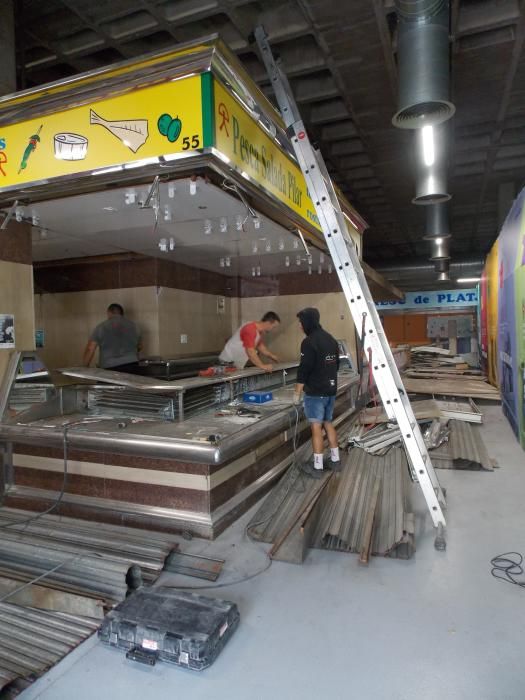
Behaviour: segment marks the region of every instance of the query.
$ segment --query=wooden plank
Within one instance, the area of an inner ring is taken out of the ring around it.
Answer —
[[[448,380],[416,379],[405,377],[404,382],[405,388],[407,392],[435,395],[446,395],[463,397],[480,398],[496,401],[500,401],[500,392],[489,384],[466,378],[456,378]]]

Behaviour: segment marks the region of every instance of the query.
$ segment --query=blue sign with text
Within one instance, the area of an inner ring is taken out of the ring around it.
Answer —
[[[385,310],[389,308],[418,309],[445,308],[473,307],[477,306],[478,300],[478,290],[474,289],[445,290],[426,292],[406,292],[404,301],[391,301],[377,302],[376,307],[380,310]]]

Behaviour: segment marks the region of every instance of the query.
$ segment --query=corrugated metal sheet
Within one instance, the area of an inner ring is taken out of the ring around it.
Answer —
[[[5,688],[11,697],[52,666],[99,627],[102,607],[107,608],[123,600],[130,589],[145,581],[153,582],[162,571],[166,558],[175,546],[172,536],[52,515],[43,515],[27,521],[36,514],[12,509],[0,509],[0,689]],[[90,617],[96,612],[98,617]]]
[[[493,471],[494,464],[489,455],[482,437],[482,426],[461,421],[451,420],[448,425],[450,430],[449,440],[438,448],[431,450],[430,456],[435,468],[479,470]]]
[[[336,550],[360,553],[369,545],[364,539],[368,536],[367,521],[371,516],[373,520],[372,538],[370,546],[371,554],[409,557],[413,551],[413,520],[409,510],[409,490],[410,482],[406,457],[403,448],[393,448],[384,456],[380,457],[371,455],[360,449],[353,449],[345,459],[346,464],[339,478],[334,480],[328,487],[334,492],[320,519],[314,538],[315,546]],[[375,507],[374,490],[379,479],[379,491]]]
[[[289,531],[300,514],[306,510],[312,501],[326,485],[326,480],[330,478],[331,472],[327,472],[320,480],[312,479],[301,472],[297,465],[303,461],[311,450],[309,442],[297,452],[295,464],[290,468],[268,496],[248,526],[248,533],[254,538],[267,543],[274,543]]]
[[[159,537],[151,533],[104,525],[50,515],[46,515],[27,523],[32,514],[12,509],[0,509],[0,575],[21,580],[31,580],[52,569],[57,569],[46,576],[45,583],[59,589],[103,599],[109,607],[126,596],[130,582],[135,586],[144,581],[152,581],[160,574],[167,556],[175,545],[166,537]]]
[[[12,605],[8,603],[0,603],[0,689],[6,689],[11,684],[15,684],[19,691],[55,664],[63,657],[93,633],[99,627],[99,621],[84,617],[63,613],[46,611]],[[14,692],[9,696],[14,697]]]

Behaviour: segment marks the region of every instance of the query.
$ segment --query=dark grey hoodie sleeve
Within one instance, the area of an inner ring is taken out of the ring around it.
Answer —
[[[300,363],[297,374],[297,383],[306,385],[315,365],[315,353],[308,340],[306,337],[302,342],[301,347],[301,354]]]

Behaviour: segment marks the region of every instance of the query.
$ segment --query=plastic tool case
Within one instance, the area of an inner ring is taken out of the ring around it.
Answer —
[[[159,660],[170,662],[194,670],[203,670],[212,664],[238,625],[240,617],[236,604],[230,602],[179,591],[164,586],[138,590],[106,615],[98,634],[100,639],[107,644],[126,650],[128,658],[153,666]]]

